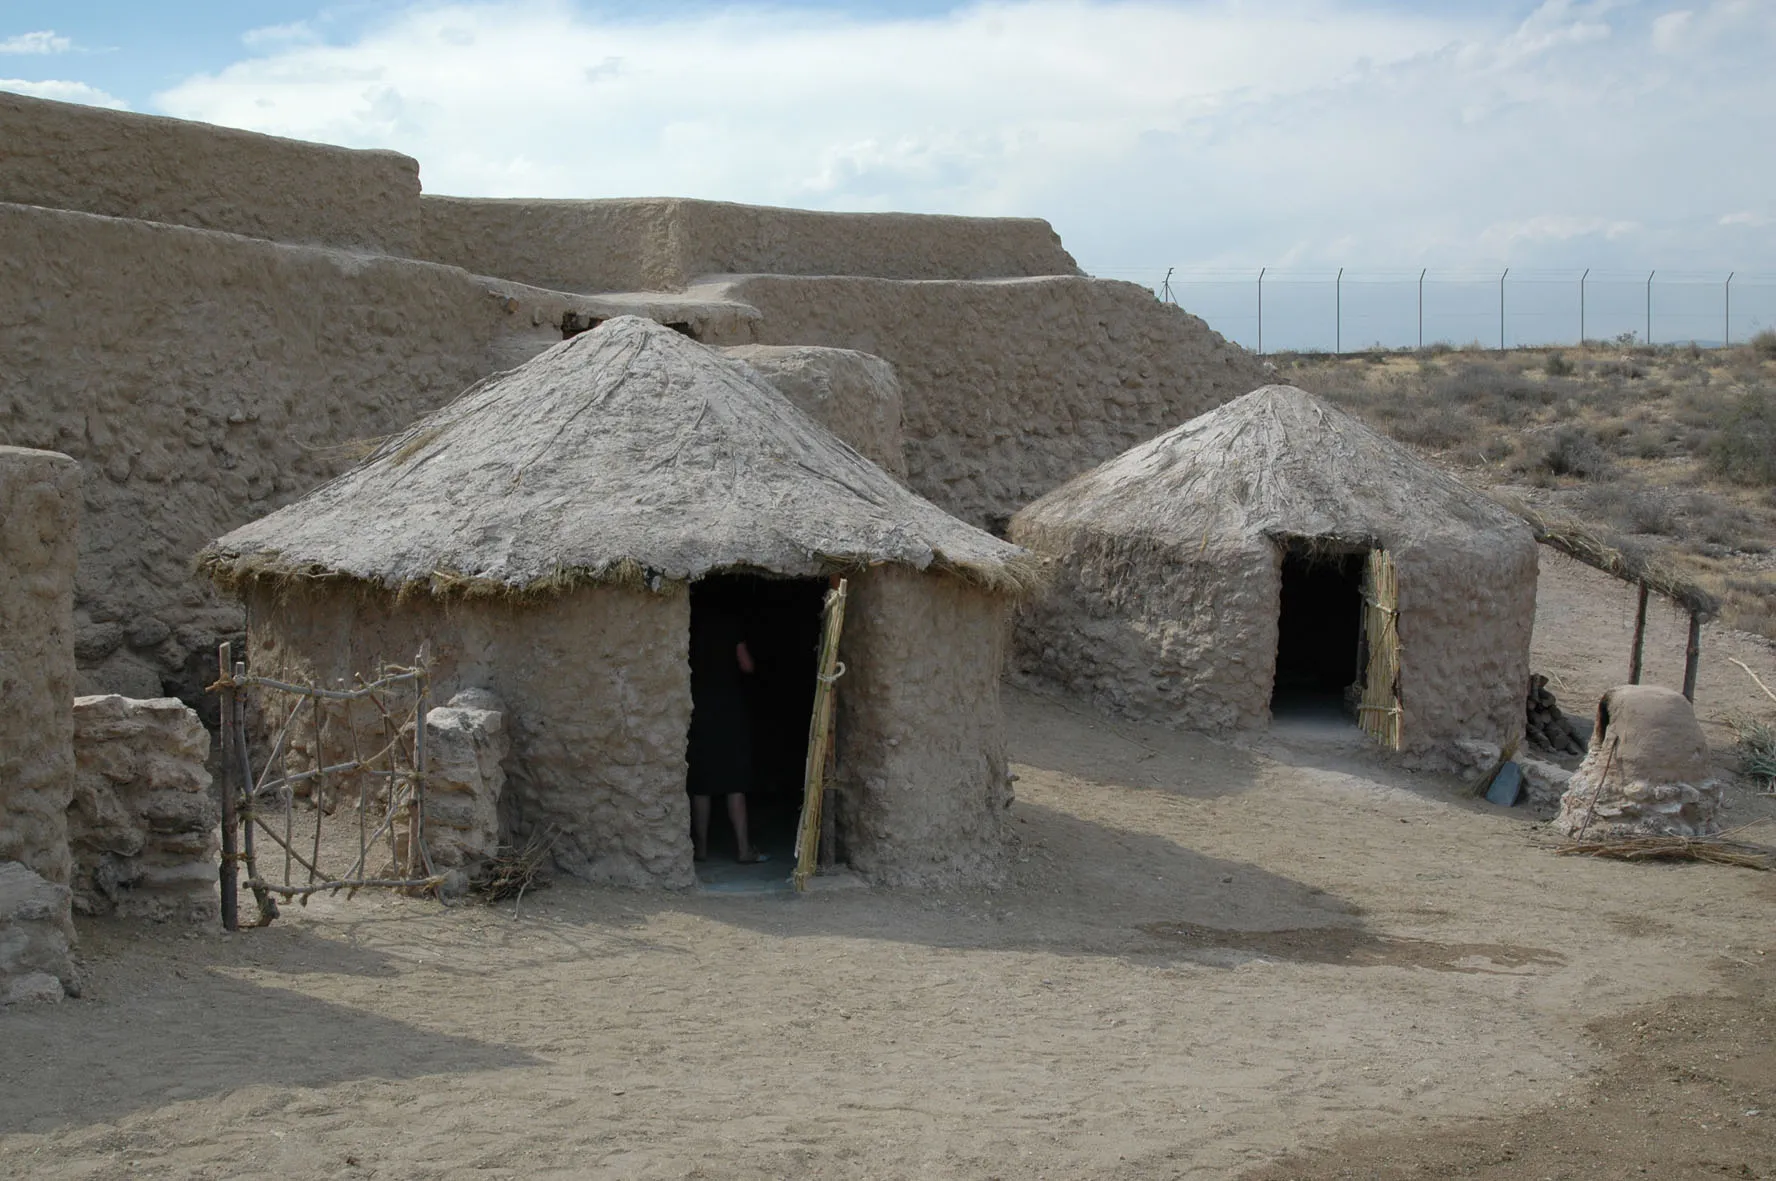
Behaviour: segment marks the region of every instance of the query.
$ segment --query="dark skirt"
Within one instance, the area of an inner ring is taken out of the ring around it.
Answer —
[[[753,745],[749,712],[743,698],[711,692],[697,698],[693,710],[688,741],[688,791],[693,796],[713,796],[751,792],[753,779]]]

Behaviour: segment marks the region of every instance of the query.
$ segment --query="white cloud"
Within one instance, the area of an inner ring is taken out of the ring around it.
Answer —
[[[241,42],[249,48],[276,50],[319,42],[319,36],[306,21],[297,22],[254,28],[241,35]]]
[[[35,97],[121,110],[129,110],[129,103],[102,90],[78,81],[56,80],[37,81],[0,78],[0,90]]]
[[[1672,52],[1681,46],[1693,24],[1695,15],[1692,10],[1684,9],[1664,14],[1654,19],[1651,25],[1651,34],[1654,47],[1662,52]]]
[[[1633,252],[1748,247],[1718,223],[1730,210],[1762,206],[1776,182],[1776,163],[1750,148],[1745,114],[1776,105],[1776,4],[1724,0],[1696,9],[1679,53],[1658,12],[1601,1],[1549,0],[1518,20],[1446,10],[1400,13],[1349,0],[1285,0],[1258,6],[1236,0],[991,0],[930,17],[862,17],[784,8],[646,8],[617,22],[588,16],[560,0],[415,5],[341,44],[264,38],[251,57],[156,96],[166,113],[341,144],[394,148],[419,157],[427,191],[506,196],[680,195],[823,207],[1049,216],[1086,265],[1252,264],[1289,257],[1302,265],[1555,265],[1572,250]],[[1776,242],[1765,259],[1730,262],[1776,268]]]
[[[1743,226],[1751,228],[1760,228],[1776,223],[1776,217],[1768,213],[1746,210],[1728,214],[1721,217],[1718,224],[1725,227],[1734,226]]]
[[[58,35],[52,30],[40,30],[0,39],[0,54],[25,55],[46,55],[66,52],[72,48],[72,39]]]

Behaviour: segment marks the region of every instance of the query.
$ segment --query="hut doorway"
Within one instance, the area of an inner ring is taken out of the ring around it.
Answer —
[[[1277,648],[1271,705],[1272,717],[1354,723],[1368,661],[1364,640],[1364,581],[1369,549],[1328,544],[1322,539],[1290,539],[1283,542]]]
[[[711,867],[736,864],[740,856],[740,826],[744,824],[750,854],[762,855],[769,869],[758,871],[773,880],[787,874],[794,851],[815,689],[826,582],[821,579],[788,579],[729,573],[705,577],[692,584],[690,653],[693,713],[687,744],[688,779],[695,828],[708,816],[702,844]],[[736,792],[745,794],[744,810],[736,811],[729,799]]]

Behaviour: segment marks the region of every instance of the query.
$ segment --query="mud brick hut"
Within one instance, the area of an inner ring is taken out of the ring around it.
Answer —
[[[769,633],[757,673],[754,767],[799,794],[823,598],[834,575],[849,578],[850,596],[839,657],[836,775],[839,859],[876,882],[933,884],[991,877],[1000,863],[1000,816],[1010,796],[998,689],[1008,609],[1034,576],[1033,557],[927,503],[799,411],[748,366],[648,320],[619,316],[479,385],[384,443],[364,463],[299,500],[210,544],[200,559],[206,573],[246,601],[252,671],[328,683],[425,650],[436,700],[470,687],[491,690],[505,703],[511,738],[501,819],[512,837],[553,829],[557,864],[586,879],[633,886],[692,884],[686,740],[694,707],[691,629],[699,611],[741,610]],[[754,805],[755,838],[773,809]]]
[[[1114,712],[1214,731],[1257,728],[1290,711],[1357,721],[1387,745],[1410,752],[1435,753],[1461,737],[1504,743],[1521,734],[1537,570],[1537,546],[1529,528],[1509,512],[1305,391],[1276,384],[1258,389],[1130,450],[1038,499],[1014,517],[1009,537],[1051,559],[1052,592],[1022,609],[1015,642],[1014,675],[1084,693]]]

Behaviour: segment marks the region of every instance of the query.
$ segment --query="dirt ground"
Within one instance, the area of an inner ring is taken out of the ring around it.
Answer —
[[[1395,770],[1357,743],[1282,732],[1239,744],[1106,721],[1075,703],[1009,695],[1017,774],[1015,881],[999,891],[931,893],[828,889],[810,895],[612,892],[563,885],[496,908],[377,898],[319,900],[267,929],[238,933],[84,925],[85,998],[0,1015],[0,1177],[681,1178],[774,1177],[1776,1177],[1775,876],[1713,866],[1648,867],[1561,857],[1527,816],[1463,797],[1454,781]],[[1627,643],[1607,581],[1551,558],[1545,568],[1535,663],[1574,709],[1617,677]],[[1709,631],[1699,699],[1705,719],[1758,707],[1755,686],[1723,658],[1738,654],[1771,681],[1776,655],[1765,641]],[[1666,681],[1683,645],[1655,630],[1652,679]],[[1734,791],[1733,821],[1776,813],[1770,801]]]

